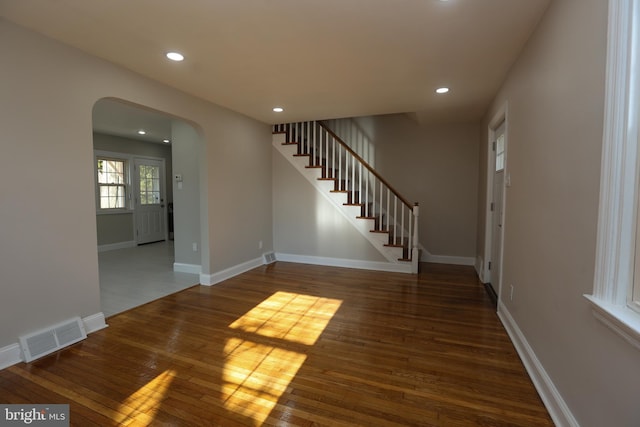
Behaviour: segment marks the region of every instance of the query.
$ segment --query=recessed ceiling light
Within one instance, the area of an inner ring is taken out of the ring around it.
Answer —
[[[448,87],[441,87],[437,89],[436,88],[436,93],[440,94],[444,94],[450,91]]]
[[[168,139],[163,139],[163,142],[168,144],[169,142],[170,144],[170,140]]]
[[[173,61],[179,62],[184,60],[184,56],[181,54],[177,52],[168,52],[166,55],[167,58]]]
[[[282,112],[285,110],[281,107],[274,107],[273,110],[275,112]]]
[[[141,129],[140,131],[139,129],[137,133],[141,135],[145,135],[146,133],[146,131]]]

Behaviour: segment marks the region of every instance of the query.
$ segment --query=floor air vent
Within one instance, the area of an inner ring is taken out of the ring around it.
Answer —
[[[276,261],[276,258],[274,253],[272,252],[267,253],[263,254],[264,264],[270,264]]]
[[[84,324],[78,316],[69,320],[40,331],[20,337],[19,339],[21,348],[26,362],[29,362],[80,341],[86,338],[86,332],[84,328]]]

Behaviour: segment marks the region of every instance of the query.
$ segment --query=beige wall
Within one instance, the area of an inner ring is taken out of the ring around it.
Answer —
[[[193,127],[183,122],[175,121],[172,124],[171,138],[172,142],[172,151],[174,158],[174,171],[182,176],[182,182],[179,183],[172,179],[174,198],[174,216],[175,236],[174,245],[175,263],[200,266],[202,259],[201,205],[200,170],[199,159],[201,155],[201,138]]]
[[[273,188],[273,226],[275,250],[280,253],[306,256],[336,258],[364,261],[387,262],[372,244],[327,200],[289,162],[280,152],[273,148],[272,152]]]
[[[201,208],[201,231],[204,236],[202,262],[205,273],[214,273],[260,256],[256,239],[264,240],[264,250],[272,250],[271,179],[271,142],[270,127],[223,108],[187,95],[0,19],[0,50],[3,77],[0,81],[0,124],[3,134],[0,162],[0,193],[7,202],[0,204],[0,284],[2,291],[0,302],[0,348],[15,343],[20,335],[75,315],[88,316],[100,311],[93,169],[92,108],[95,102],[104,97],[115,97],[168,113],[196,124],[201,132],[203,141],[201,161],[200,188],[207,201]]]
[[[122,213],[120,214],[109,214],[97,215],[96,219],[97,235],[97,242],[98,246],[103,245],[108,245],[134,241],[133,213]]]
[[[604,103],[607,15],[607,2],[600,0],[555,0],[551,5],[537,30],[508,75],[483,124],[484,136],[489,122],[503,104],[508,103],[508,171],[511,176],[511,186],[506,191],[503,282],[501,299],[580,425],[586,427],[640,425],[638,398],[640,394],[640,352],[595,319],[583,294],[591,293],[593,285]],[[484,203],[479,203],[477,252],[484,258]],[[483,136],[481,162],[482,166],[480,200],[485,198],[487,139]],[[511,284],[514,288],[513,301],[508,297]]]
[[[387,181],[408,200],[420,203],[420,242],[432,256],[457,257],[473,260],[476,253],[476,223],[479,150],[479,124],[422,125],[405,114],[395,114],[344,119],[332,121],[331,125],[345,141],[353,139],[352,148],[368,160]],[[423,260],[429,260],[428,254],[423,254]]]

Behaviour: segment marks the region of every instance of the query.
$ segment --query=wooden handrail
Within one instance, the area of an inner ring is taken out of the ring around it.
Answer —
[[[355,158],[365,167],[383,184],[399,199],[413,212],[413,204],[409,202],[396,190],[361,157],[353,150],[337,135],[330,129],[321,121],[316,122],[326,131]]]

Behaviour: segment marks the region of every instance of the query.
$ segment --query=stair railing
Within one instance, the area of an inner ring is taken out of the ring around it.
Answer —
[[[286,142],[298,144],[297,156],[309,156],[309,168],[322,168],[321,180],[331,180],[335,182],[334,192],[347,193],[347,201],[344,205],[361,206],[360,218],[374,220],[373,232],[389,234],[389,246],[403,247],[403,257],[399,260],[412,261],[412,271],[417,274],[419,257],[418,240],[418,202],[412,204],[396,190],[373,168],[352,149],[337,135],[322,122],[310,121],[275,125],[273,131],[286,133]]]

